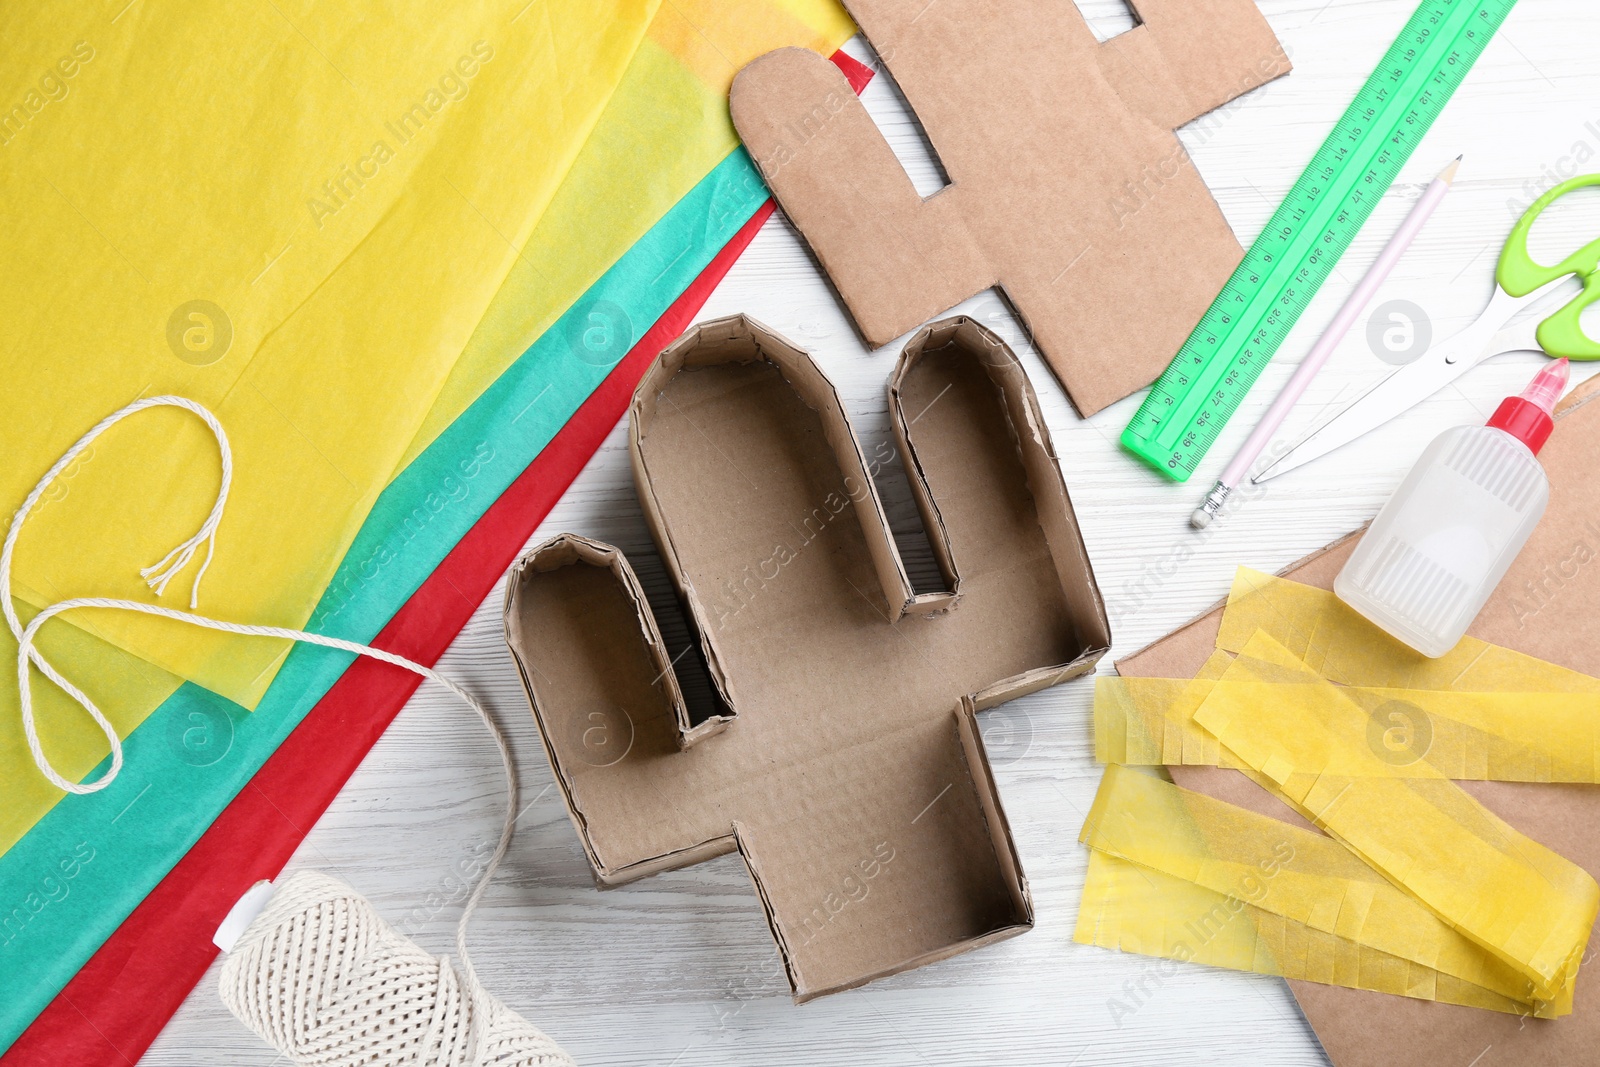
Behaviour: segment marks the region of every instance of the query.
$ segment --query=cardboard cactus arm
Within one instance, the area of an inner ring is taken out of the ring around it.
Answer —
[[[960,595],[963,572],[982,573],[998,561],[1048,555],[1042,562],[1060,589],[1060,625],[1078,626],[1104,618],[1104,605],[1083,550],[1079,528],[1044,421],[1023,367],[1002,339],[973,319],[961,315],[927,326],[908,340],[889,385],[890,416],[925,531],[948,588]],[[1109,632],[1092,624],[1072,636],[1094,646],[1109,644]],[[995,522],[995,516],[1022,503],[1027,502],[1027,519],[1014,523]],[[1038,612],[1021,624],[1032,628],[1052,625]]]
[[[1123,97],[1169,130],[1183,126],[1291,71],[1291,63],[1255,0],[1130,0],[1141,25],[1104,43],[1100,66]]]
[[[505,612],[507,639],[555,775],[597,879],[606,885],[629,880],[655,870],[628,835],[617,835],[607,812],[619,775],[615,768],[677,752],[726,727],[731,717],[714,714],[699,724],[691,724],[672,663],[638,579],[619,549],[584,537],[564,533],[540,545],[519,560],[508,578]]]
[[[729,106],[736,128],[781,207],[799,229],[828,274],[868,343],[883,345],[995,281],[995,274],[969,232],[960,207],[961,191],[953,186],[924,201],[840,71],[821,56],[801,48],[785,48],[767,54],[745,67],[734,80]]]

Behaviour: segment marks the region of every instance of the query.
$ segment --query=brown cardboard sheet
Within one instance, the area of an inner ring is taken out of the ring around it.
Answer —
[[[1099,43],[1072,0],[993,0],[984,4],[896,0],[843,0],[917,113],[950,185],[924,201],[837,68],[805,49],[779,49],[752,62],[735,78],[729,102],[735,126],[783,209],[806,239],[870,345],[883,345],[985,288],[1000,287],[1079,411],[1085,417],[1149,384],[1175,355],[1242,257],[1240,246],[1174,130],[1288,72],[1291,64],[1253,0],[1134,0],[1140,26]]]
[[[531,551],[512,572],[506,604],[507,636],[571,815],[600,884],[615,884],[738,849],[749,869],[798,999],[809,999],[1021,933],[1033,923],[1031,903],[978,732],[977,714],[1002,701],[1089,672],[1110,644],[1108,624],[1044,423],[1021,365],[998,338],[968,318],[928,326],[909,343],[890,384],[890,418],[947,587],[913,592],[872,479],[882,461],[864,455],[832,386],[806,353],[742,316],[698,325],[665,352],[640,384],[632,407],[630,444],[639,500],[727,713],[691,726],[639,583],[616,550],[566,534]]]
[[[1555,433],[1539,457],[1552,481],[1551,501],[1543,520],[1469,633],[1473,635],[1592,675],[1600,675],[1600,482],[1594,474],[1600,441],[1600,379],[1592,379],[1562,402]],[[1578,977],[1573,1015],[1557,1020],[1524,1019],[1493,1012],[1303,982],[1289,984],[1335,1067],[1550,1067],[1594,1064],[1600,1049],[1600,971],[1592,946]],[[1461,787],[1522,832],[1600,877],[1600,786],[1462,782]],[[1120,674],[1138,677],[1189,677],[1213,650],[1221,615],[1220,607],[1116,665]],[[1301,819],[1237,771],[1174,766],[1171,776],[1181,785],[1305,826]],[[1328,589],[1360,536],[1354,533],[1290,568],[1285,577]]]

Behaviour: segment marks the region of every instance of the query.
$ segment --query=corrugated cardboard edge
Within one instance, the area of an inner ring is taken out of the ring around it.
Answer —
[[[931,549],[948,591],[944,611],[954,607],[961,598],[961,580],[943,517],[927,483],[926,475],[910,436],[909,425],[918,416],[906,417],[903,392],[907,377],[927,351],[945,346],[952,338],[942,329],[936,334],[936,328],[958,323],[976,323],[964,318],[926,326],[912,337],[903,350],[888,384],[887,391],[891,421],[897,445],[906,464],[906,475]]]

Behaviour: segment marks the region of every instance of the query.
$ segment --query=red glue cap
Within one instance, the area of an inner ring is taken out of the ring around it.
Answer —
[[[1569,380],[1569,362],[1564,357],[1544,368],[1519,396],[1505,399],[1487,424],[1520,439],[1535,455],[1540,451],[1552,432],[1554,410]]]

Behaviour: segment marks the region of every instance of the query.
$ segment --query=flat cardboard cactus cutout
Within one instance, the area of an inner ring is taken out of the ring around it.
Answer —
[[[803,48],[778,49],[749,64],[734,80],[730,102],[734,124],[780,204],[814,251],[868,342],[880,346],[987,287],[1000,286],[1080,413],[1086,416],[1152,382],[1174,356],[1242,258],[1241,248],[1174,130],[1290,70],[1287,58],[1253,0],[1133,0],[1141,25],[1102,44],[1070,0],[843,0],[916,112],[951,184],[924,201],[836,67]]]
[[[741,316],[698,326],[665,352],[640,385],[632,406],[631,451],[639,500],[725,707],[702,721],[690,721],[654,619],[634,574],[617,549],[567,534],[532,550],[512,572],[506,607],[507,633],[568,808],[599,882],[611,885],[737,850],[747,864],[799,1000],[839,990],[1023,932],[1033,924],[1030,899],[985,755],[977,715],[1003,702],[1090,671],[1110,644],[1109,628],[1049,437],[1023,370],[1002,341],[968,318],[927,327],[908,346],[889,387],[890,417],[945,588],[914,593],[871,479],[886,456],[864,454],[831,385],[805,353]]]

